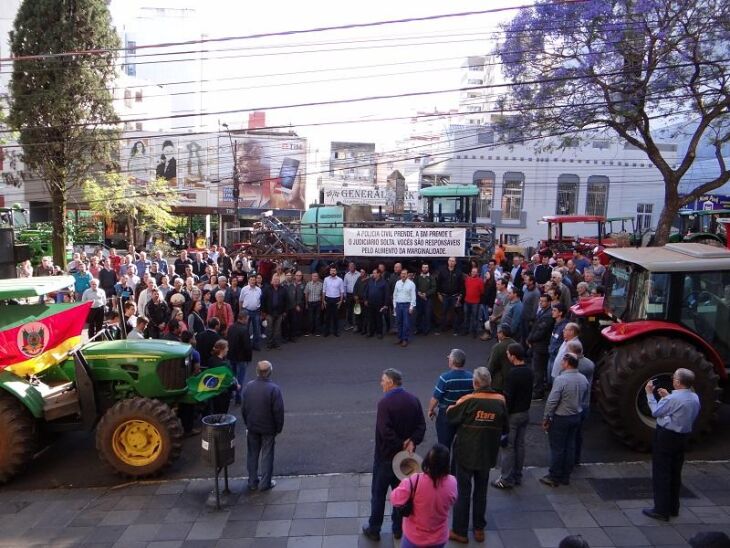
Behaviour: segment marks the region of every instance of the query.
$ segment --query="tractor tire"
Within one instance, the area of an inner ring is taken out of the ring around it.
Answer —
[[[28,410],[12,395],[2,390],[0,394],[0,483],[6,483],[21,472],[31,460],[36,450],[38,439],[37,423]]]
[[[598,405],[604,419],[622,442],[637,451],[650,451],[656,422],[650,415],[646,401],[645,385],[651,379],[658,376],[670,376],[680,366],[695,372],[695,384],[694,389],[700,398],[701,410],[695,423],[692,438],[696,439],[711,430],[718,408],[718,377],[712,365],[696,347],[687,341],[660,336],[642,339],[612,348],[602,363],[597,391]]]
[[[97,450],[101,459],[119,474],[131,478],[141,478],[154,476],[160,473],[180,456],[182,446],[183,430],[180,420],[168,405],[158,400],[136,397],[119,401],[104,414],[97,427],[96,440]]]

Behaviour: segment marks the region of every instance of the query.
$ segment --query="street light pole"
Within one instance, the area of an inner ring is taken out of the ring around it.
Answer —
[[[228,124],[224,123],[222,125],[226,130],[228,134],[231,147],[233,163],[233,193],[235,213],[235,223],[236,227],[240,228],[239,203],[240,195],[239,176],[237,164],[237,143],[233,143],[231,132]]]

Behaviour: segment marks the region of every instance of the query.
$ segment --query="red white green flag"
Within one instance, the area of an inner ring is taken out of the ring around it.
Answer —
[[[81,342],[81,336],[92,302],[79,304],[33,305],[8,305],[4,307],[2,313],[4,317],[0,329],[0,369],[7,369],[20,376],[35,374],[62,361],[72,348]]]

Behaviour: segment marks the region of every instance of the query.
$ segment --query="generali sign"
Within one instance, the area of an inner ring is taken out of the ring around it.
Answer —
[[[396,199],[396,194],[395,189],[383,187],[374,188],[370,186],[349,186],[345,187],[325,187],[324,192],[324,204],[333,205],[339,203],[347,205],[369,205],[375,207],[382,206],[385,208],[394,206]],[[404,210],[418,210],[418,192],[406,190],[404,196]]]

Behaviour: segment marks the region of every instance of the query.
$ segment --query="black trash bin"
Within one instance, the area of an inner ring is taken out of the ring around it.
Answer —
[[[216,414],[203,417],[201,437],[202,458],[205,463],[218,468],[225,467],[231,464],[235,461],[235,446],[234,448],[236,416],[228,414]]]

